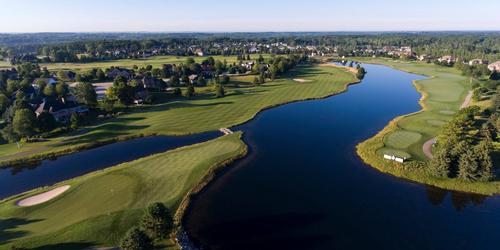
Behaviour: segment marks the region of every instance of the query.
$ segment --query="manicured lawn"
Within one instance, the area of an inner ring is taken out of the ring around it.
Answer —
[[[443,124],[452,119],[454,113],[458,111],[466,96],[471,87],[468,78],[461,75],[459,71],[453,68],[444,67],[420,62],[407,62],[397,61],[379,58],[362,58],[360,61],[387,65],[405,71],[423,75],[430,76],[426,79],[413,82],[420,93],[423,93],[425,99],[421,103],[425,110],[404,117],[397,122],[397,129],[386,134],[384,138],[384,144],[385,152],[389,152],[392,150],[402,150],[409,154],[413,159],[420,160],[427,160],[422,150],[423,143],[438,134]]]
[[[177,135],[212,131],[224,127],[229,127],[243,123],[256,115],[262,109],[289,102],[313,98],[318,98],[340,92],[346,89],[347,84],[356,81],[354,75],[337,68],[314,66],[299,67],[284,78],[269,82],[261,86],[243,86],[226,89],[227,95],[223,98],[215,98],[213,93],[201,94],[192,99],[182,99],[168,102],[147,108],[140,112],[133,112],[94,126],[87,128],[84,133],[74,136],[69,136],[54,138],[47,142],[33,143],[24,146],[19,150],[15,144],[8,144],[0,145],[0,161],[10,160],[35,154],[66,150],[79,146],[120,137],[154,133],[172,135]],[[252,77],[245,76],[241,77],[234,77],[233,81],[244,82],[253,81]],[[306,83],[300,83],[290,80],[294,78],[303,78],[311,81]]]
[[[17,200],[48,190],[49,188],[36,190],[10,198],[0,203],[0,249],[8,249],[12,243],[17,246],[34,248],[44,246],[39,249],[80,249],[92,246],[116,246],[123,235],[132,225],[136,224],[146,206],[153,202],[164,202],[172,211],[176,211],[184,198],[193,188],[209,178],[216,166],[245,154],[246,146],[240,139],[242,133],[236,133],[210,141],[147,157],[83,176],[61,183],[55,186],[70,184],[71,188],[60,196],[48,202],[30,207],[21,207],[14,205]]]
[[[50,70],[65,70],[84,71],[89,70],[93,68],[108,68],[112,66],[116,66],[120,67],[131,68],[135,65],[139,67],[144,67],[151,64],[154,68],[158,68],[165,64],[176,64],[185,63],[188,57],[184,56],[155,56],[144,59],[126,59],[107,61],[102,62],[82,63],[55,63],[41,64],[41,67],[46,67]],[[224,61],[225,59],[229,64],[233,63],[237,63],[237,56],[211,56],[216,60]],[[199,63],[209,57],[193,57],[195,61]],[[260,55],[251,55],[251,60],[257,60]],[[270,55],[265,54],[267,55],[263,55],[264,58],[270,57]]]
[[[500,193],[500,181],[486,182],[467,182],[454,178],[447,178],[441,179],[433,177],[429,174],[425,165],[419,165],[418,161],[427,161],[422,149],[424,142],[436,136],[446,122],[452,119],[454,114],[459,110],[471,86],[469,79],[463,76],[456,69],[417,62],[404,62],[378,58],[356,58],[356,60],[367,63],[382,64],[413,73],[430,76],[431,78],[414,82],[416,88],[425,98],[420,102],[424,109],[419,112],[399,117],[394,120],[375,136],[357,145],[357,152],[365,162],[383,172],[415,181],[447,189],[491,195]],[[387,161],[382,158],[382,154],[392,154],[417,160],[412,162],[403,164]]]

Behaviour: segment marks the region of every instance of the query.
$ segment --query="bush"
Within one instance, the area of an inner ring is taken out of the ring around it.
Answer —
[[[143,231],[138,227],[133,227],[126,233],[125,237],[121,240],[120,247],[123,250],[148,250],[153,249],[153,246],[152,241],[144,231]]]

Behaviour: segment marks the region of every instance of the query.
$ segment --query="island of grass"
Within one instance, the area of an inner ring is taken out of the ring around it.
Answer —
[[[126,114],[83,128],[76,132],[57,137],[49,138],[45,141],[23,144],[20,148],[14,143],[0,145],[0,166],[6,166],[21,163],[25,164],[29,160],[38,160],[69,153],[113,142],[142,136],[158,134],[167,135],[181,135],[198,133],[217,130],[223,127],[229,127],[246,122],[251,119],[261,110],[290,102],[324,97],[344,91],[350,83],[359,82],[354,75],[341,68],[325,67],[313,64],[306,66],[299,66],[280,78],[257,86],[252,83],[254,76],[234,76],[226,87],[226,94],[224,98],[216,98],[215,94],[207,87],[197,89],[197,95],[192,98],[183,98],[171,99],[156,105],[131,108]],[[298,83],[292,79],[302,79],[306,82]]]
[[[354,60],[367,63],[381,64],[412,73],[424,75],[430,77],[423,80],[414,81],[415,88],[423,95],[420,101],[422,107],[421,111],[399,117],[390,122],[383,130],[373,137],[357,145],[357,153],[366,163],[385,173],[446,189],[489,195],[500,193],[500,183],[496,180],[488,182],[469,182],[454,178],[437,178],[432,176],[426,168],[417,163],[428,160],[422,149],[425,142],[437,136],[441,130],[442,125],[451,120],[462,106],[471,88],[470,79],[464,76],[456,69],[420,62],[412,62],[378,58],[355,58]],[[401,164],[383,159],[383,154],[393,155],[410,158],[410,162]]]
[[[214,175],[217,169],[246,154],[247,147],[241,140],[241,131],[209,141],[146,157],[60,183],[55,186],[68,185],[72,187],[57,197],[41,204],[28,207],[17,206],[17,201],[53,189],[47,188],[35,190],[6,199],[0,203],[0,221],[2,228],[0,235],[0,249],[8,249],[12,247],[44,249],[83,249],[93,247],[102,247],[117,246],[127,230],[138,223],[145,207],[154,202],[162,202],[172,211],[177,211],[175,218],[178,226],[179,220],[190,199],[190,195],[200,190]],[[166,248],[178,248],[173,240],[169,239],[161,243]]]

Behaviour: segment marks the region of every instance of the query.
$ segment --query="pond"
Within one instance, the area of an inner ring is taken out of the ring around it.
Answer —
[[[420,95],[412,84],[412,80],[425,78],[383,66],[364,64],[368,73],[362,83],[350,86],[348,92],[320,100],[307,101],[285,105],[262,112],[253,120],[232,130],[244,130],[244,139],[250,148],[248,156],[232,164],[201,193],[195,199],[183,220],[183,226],[192,241],[205,249],[477,249],[498,249],[500,242],[500,199],[496,197],[486,197],[442,190],[414,183],[381,173],[363,163],[356,154],[355,147],[358,143],[373,136],[395,117],[420,110],[418,102]]]

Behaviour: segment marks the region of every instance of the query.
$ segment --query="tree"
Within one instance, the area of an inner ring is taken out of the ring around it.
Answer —
[[[102,69],[98,69],[96,72],[96,77],[98,81],[102,81],[106,80],[106,76]]]
[[[0,92],[0,115],[3,114],[4,111],[9,107],[10,103],[10,101],[8,97],[4,94]]]
[[[71,129],[75,130],[79,127],[80,123],[80,118],[78,114],[76,113],[72,113],[71,117],[70,118],[70,125]]]
[[[492,180],[494,176],[493,171],[493,165],[491,157],[492,146],[490,141],[488,140],[483,140],[475,147],[474,151],[474,154],[477,158],[477,160],[480,166],[479,173],[479,180],[482,181],[488,181]]]
[[[167,235],[173,224],[173,220],[171,215],[167,207],[162,203],[154,203],[149,205],[146,210],[144,215],[141,220],[141,226],[151,239],[164,239]]]
[[[56,84],[55,89],[56,93],[58,97],[64,97],[68,95],[69,91],[68,85],[66,83],[60,82]]]
[[[356,75],[358,79],[362,80],[364,77],[366,73],[366,71],[363,67],[359,67],[357,71]],[[359,64],[357,65],[359,66]]]
[[[225,96],[225,92],[224,88],[221,84],[217,84],[219,85],[216,85],[216,96],[217,98],[221,98]]]
[[[444,178],[448,177],[449,173],[450,164],[452,160],[448,149],[446,148],[441,148],[436,154],[433,159],[430,163],[429,168],[431,174],[436,177],[440,178]]]
[[[55,119],[51,113],[43,111],[37,118],[37,127],[42,131],[50,131],[54,129],[57,125],[57,123]]]
[[[129,230],[121,241],[120,244],[120,248],[123,250],[148,250],[153,249],[153,245],[152,241],[145,232],[138,227],[134,227]]]
[[[97,105],[97,94],[92,84],[88,83],[78,83],[74,89],[75,91],[75,95],[79,101],[91,107],[96,107]]]
[[[194,96],[195,94],[195,90],[193,86],[191,85],[190,84],[187,88],[185,96],[188,98],[190,98]]]
[[[472,150],[468,149],[461,155],[460,154],[459,163],[459,167],[458,178],[468,181],[475,181],[479,178],[478,177],[477,173],[479,169],[479,166],[477,162],[477,158],[474,156],[474,152]]]
[[[223,75],[222,78],[223,79],[219,82],[222,84],[228,84],[230,81],[230,77],[227,75]]]
[[[56,90],[54,86],[55,85],[50,84],[46,86],[45,86],[43,90],[43,94],[47,97],[55,97],[56,95]]]
[[[20,139],[18,134],[16,134],[13,128],[12,124],[8,123],[0,132],[0,133],[3,139],[9,142],[16,142]]]
[[[28,137],[32,135],[33,135],[35,128],[35,122],[36,120],[35,115],[32,110],[26,109],[21,109],[16,111],[13,120],[12,124],[14,132],[18,134],[19,136],[24,137]]]

